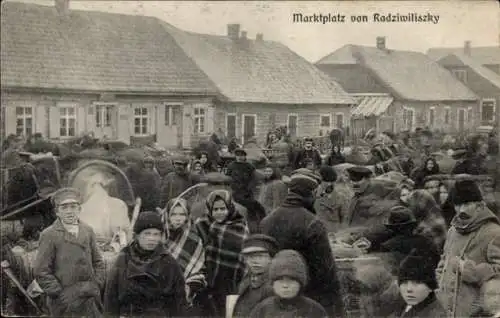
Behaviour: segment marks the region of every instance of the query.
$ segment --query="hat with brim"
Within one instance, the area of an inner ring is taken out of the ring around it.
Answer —
[[[246,156],[247,154],[247,153],[244,149],[240,148],[238,148],[234,150],[234,154],[237,155],[242,156]]]
[[[244,254],[248,254],[264,252],[269,252],[266,248],[258,246],[250,246],[243,249],[242,249],[241,253]]]
[[[363,179],[364,178],[368,178],[372,175],[372,171],[369,169],[365,167],[361,166],[353,166],[355,167],[348,168],[347,171],[349,175],[349,178],[353,181],[359,181]]]
[[[76,189],[72,188],[61,188],[53,194],[52,198],[52,202],[54,206],[55,206],[68,203],[81,203],[81,196],[80,192]]]
[[[408,208],[401,206],[394,206],[390,211],[390,215],[384,225],[389,228],[398,228],[413,225],[417,223],[416,219],[412,212]]]

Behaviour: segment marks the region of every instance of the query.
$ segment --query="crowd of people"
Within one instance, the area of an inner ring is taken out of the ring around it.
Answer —
[[[236,146],[232,149],[235,159],[221,172],[218,153],[205,148],[197,151],[193,159],[181,156],[172,160],[148,158],[125,171],[136,194],[142,201],[141,210],[136,219],[115,225],[113,216],[106,216],[111,231],[87,224],[81,216],[84,199],[76,188],[61,188],[51,198],[58,219],[40,234],[39,247],[34,269],[36,281],[44,292],[50,316],[111,316],[115,317],[156,316],[175,317],[186,316],[225,317],[230,310],[234,317],[346,317],[348,311],[337,261],[347,249],[349,257],[381,256],[388,281],[394,278],[395,292],[389,293],[390,287],[372,294],[380,303],[373,316],[385,317],[500,317],[500,224],[497,207],[486,202],[486,195],[476,181],[464,177],[451,184],[434,177],[440,175],[439,163],[431,157],[422,160],[423,164],[405,175],[399,171],[397,180],[387,187],[366,165],[353,165],[343,175],[334,168],[347,162],[339,144],[333,144],[330,154],[323,159],[311,138],[306,138],[302,149],[292,153],[284,151],[272,161],[252,162],[245,148]],[[486,141],[476,137],[472,146],[453,170],[453,174],[479,175],[485,173],[481,163],[488,150]],[[112,241],[116,229],[124,230],[131,238],[110,261],[104,254],[98,242],[104,237]],[[286,150],[284,139],[277,132],[269,135],[268,146]],[[385,150],[395,155],[405,146],[394,141],[376,152],[382,159]],[[181,194],[199,184],[204,184],[196,200],[184,199]],[[234,306],[229,306],[231,297],[237,295]]]

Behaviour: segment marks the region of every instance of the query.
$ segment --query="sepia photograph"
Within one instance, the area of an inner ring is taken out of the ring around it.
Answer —
[[[500,318],[500,4],[499,0],[427,1],[232,1],[8,0],[1,2],[1,73],[0,178],[1,315],[5,317],[63,317],[368,318],[377,317]]]

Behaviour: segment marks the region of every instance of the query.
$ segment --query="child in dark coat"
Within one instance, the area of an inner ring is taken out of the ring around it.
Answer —
[[[301,291],[307,284],[308,278],[307,274],[308,270],[304,259],[301,254],[293,250],[281,250],[275,257],[271,263],[269,274],[272,285],[274,296],[268,298],[258,304],[251,313],[249,317],[256,318],[279,317],[283,318],[314,317],[322,318],[328,316],[325,310],[320,304],[313,300],[302,295]]]
[[[399,316],[400,317],[408,318],[412,317],[417,318],[423,318],[432,317],[434,318],[447,317],[445,310],[437,299],[434,291],[438,286],[434,266],[430,265],[424,258],[412,254],[402,262],[399,270],[398,281],[401,295],[406,302],[406,306]]]
[[[248,317],[253,308],[262,301],[269,297],[273,296],[273,291],[268,273],[271,261],[279,249],[277,241],[273,238],[263,234],[254,234],[247,238],[243,243],[243,248],[241,252],[244,256],[248,271],[242,280],[239,286],[238,297],[232,317]]]

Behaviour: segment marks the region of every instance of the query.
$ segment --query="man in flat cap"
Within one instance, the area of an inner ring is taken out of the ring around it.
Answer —
[[[169,200],[173,199],[179,195],[187,189],[195,184],[197,179],[195,177],[187,168],[189,160],[184,156],[180,156],[173,159],[174,171],[169,173],[162,181],[161,189],[161,193],[160,208],[164,208]]]
[[[293,171],[289,184],[289,192],[283,204],[262,220],[260,224],[260,233],[273,237],[278,242],[280,249],[294,249],[303,255],[309,268],[310,280],[304,291],[306,296],[320,303],[327,311],[331,317],[344,317],[343,304],[340,293],[340,286],[337,274],[337,270],[326,229],[322,222],[315,216],[314,205],[315,192],[321,181],[321,176],[308,169],[303,168]]]
[[[312,138],[308,137],[304,139],[304,148],[298,151],[293,161],[293,168],[295,169],[304,168],[308,168],[312,170],[317,169],[321,166],[322,161],[321,156],[318,150],[313,147],[314,142]]]
[[[40,238],[38,252],[35,262],[34,271],[35,277],[38,283],[48,297],[48,304],[51,316],[81,316],[100,317],[102,312],[101,291],[104,285],[105,265],[97,246],[95,234],[89,226],[79,221],[79,215],[81,208],[81,197],[79,192],[72,188],[62,188],[53,195],[52,201],[58,219],[49,227],[42,232]]]

